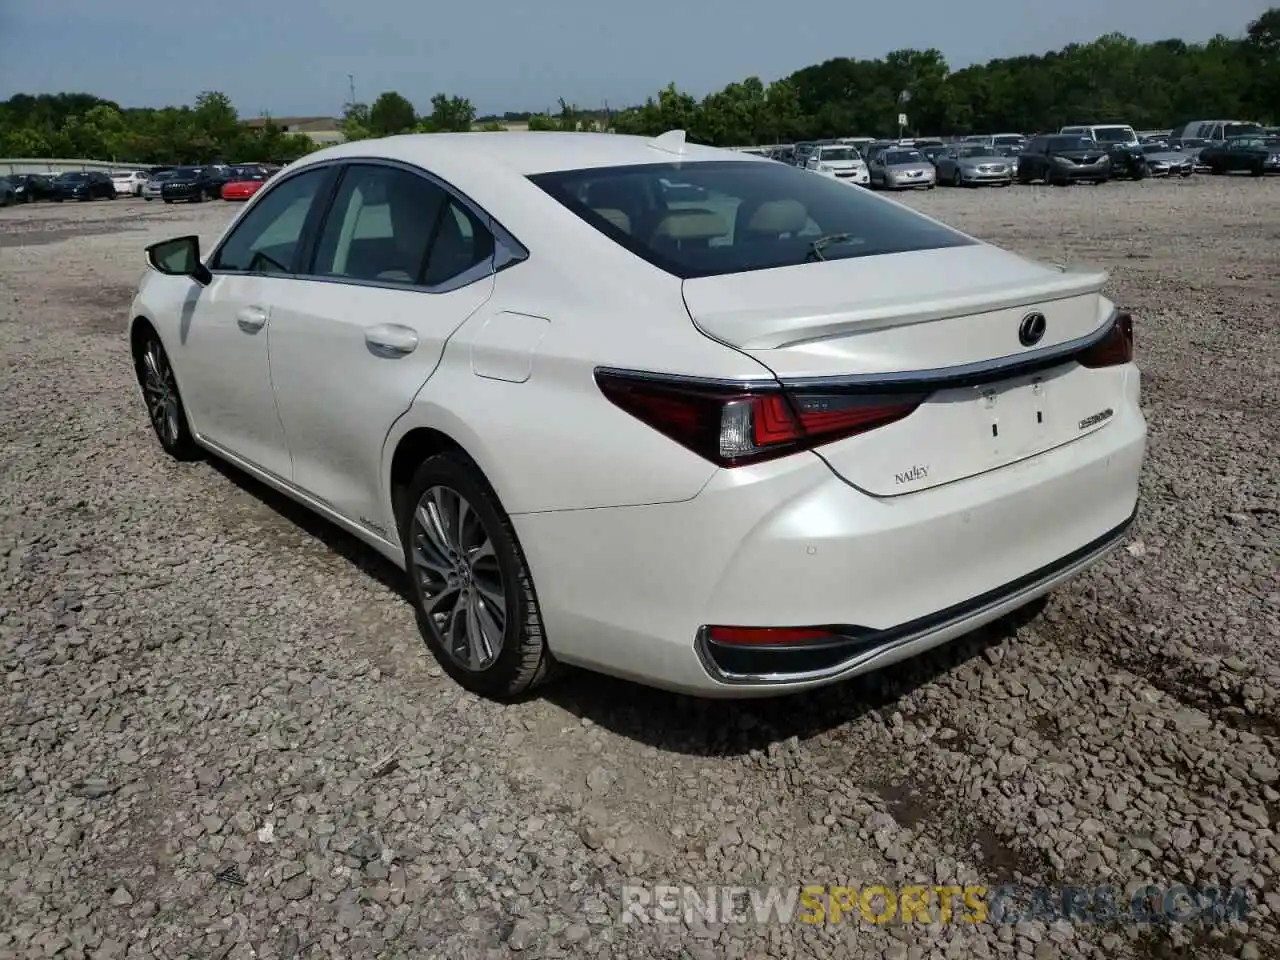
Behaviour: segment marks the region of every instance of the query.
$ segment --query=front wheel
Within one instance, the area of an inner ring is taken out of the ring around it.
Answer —
[[[135,371],[147,408],[148,414],[157,437],[166,452],[179,461],[199,460],[200,449],[192,436],[174,374],[166,352],[157,335],[151,331],[140,342],[135,353]]]
[[[956,187],[960,187],[964,186],[963,176],[961,171],[958,167],[953,173],[951,180],[952,185]]]
[[[460,685],[482,696],[506,701],[520,696],[549,677],[555,665],[545,641],[541,616],[529,571],[513,527],[490,486],[476,466],[461,453],[443,453],[424,460],[400,499],[398,524],[420,632],[440,666]]]

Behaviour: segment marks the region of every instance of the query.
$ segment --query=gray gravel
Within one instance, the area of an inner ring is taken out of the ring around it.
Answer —
[[[697,702],[578,674],[529,702],[503,708],[461,692],[423,650],[395,572],[367,550],[226,466],[173,464],[160,453],[136,396],[122,330],[144,243],[193,230],[210,239],[234,212],[226,203],[176,209],[134,201],[0,210],[0,846],[0,957],[803,957],[1252,957],[1280,955],[1280,584],[1277,579],[1280,180],[1197,178],[1191,182],[919,193],[904,202],[1029,255],[1099,262],[1112,271],[1116,298],[1135,312],[1152,446],[1133,543],[1032,613],[885,673],[813,695],[741,705]],[[1213,929],[1026,925],[641,927],[618,923],[619,889],[627,881],[683,884],[977,882],[1242,885],[1252,891],[1252,921]]]

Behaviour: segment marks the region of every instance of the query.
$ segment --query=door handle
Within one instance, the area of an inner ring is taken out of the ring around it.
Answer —
[[[412,328],[397,324],[382,324],[366,329],[365,334],[365,341],[375,355],[391,357],[408,355],[414,351],[418,344],[418,336]]]
[[[259,306],[247,306],[240,309],[236,316],[238,326],[246,332],[255,333],[263,328],[267,321],[267,311]]]

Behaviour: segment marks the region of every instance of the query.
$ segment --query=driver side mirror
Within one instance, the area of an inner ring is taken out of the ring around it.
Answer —
[[[189,276],[204,287],[212,281],[212,275],[208,268],[201,262],[198,237],[190,235],[154,243],[146,248],[148,262],[152,268],[163,274],[171,276]]]

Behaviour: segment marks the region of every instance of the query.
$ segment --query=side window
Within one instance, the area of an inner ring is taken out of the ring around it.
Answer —
[[[486,227],[467,209],[451,198],[442,216],[438,231],[432,244],[425,273],[425,284],[432,286],[444,283],[471,268],[492,258],[494,254],[494,239]]]
[[[292,273],[298,244],[318,191],[328,178],[330,171],[326,169],[315,169],[296,175],[269,190],[236,227],[218,251],[210,265],[210,269],[236,272]]]
[[[348,167],[325,222],[312,271],[316,276],[420,285],[427,263],[428,247],[447,200],[445,191],[425,178],[397,168],[367,164],[355,164]]]

